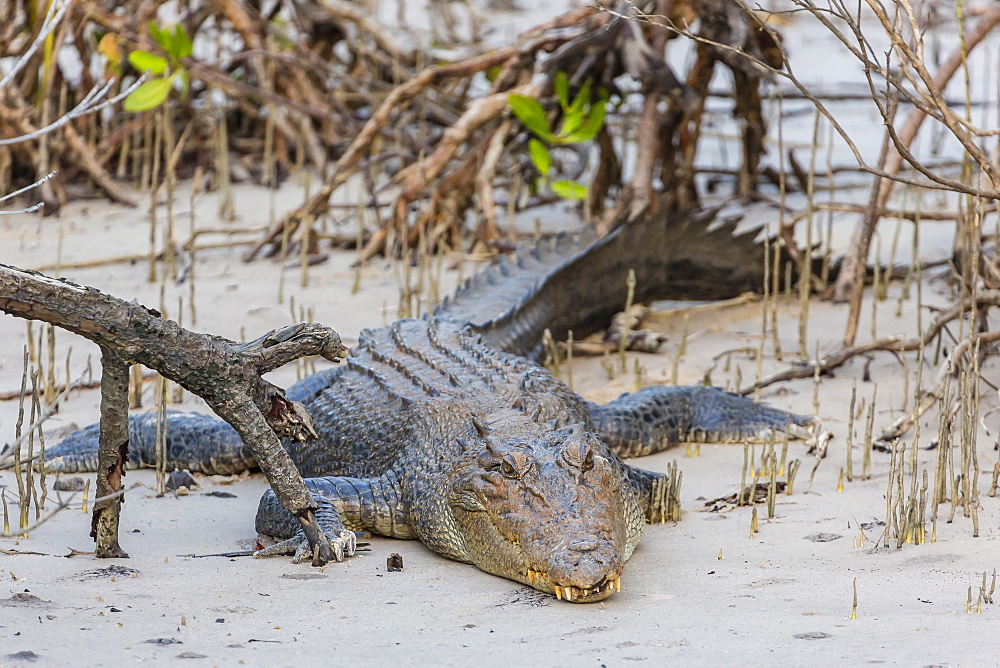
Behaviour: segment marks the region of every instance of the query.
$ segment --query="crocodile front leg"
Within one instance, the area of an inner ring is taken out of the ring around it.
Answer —
[[[334,548],[337,561],[353,555],[355,547],[355,531],[369,531],[379,535],[407,539],[415,537],[407,523],[407,514],[401,500],[398,478],[393,471],[376,478],[328,477],[310,478],[305,481],[318,505],[316,516],[321,528],[329,538]],[[257,552],[255,556],[259,557],[292,554],[294,564],[309,557],[309,544],[295,517],[282,508],[271,489],[262,496],[256,519],[256,529],[260,534],[285,540]]]
[[[595,429],[602,439],[615,453],[624,458],[653,454],[683,442],[740,442],[766,439],[773,433],[779,436],[785,431],[795,439],[811,435],[807,427],[815,422],[812,417],[797,415],[757,403],[747,398],[732,394],[715,387],[699,386],[650,386],[631,394],[627,393],[606,405],[590,404],[589,408]]]

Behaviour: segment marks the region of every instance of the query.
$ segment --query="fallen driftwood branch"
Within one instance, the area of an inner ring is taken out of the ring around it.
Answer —
[[[300,357],[317,354],[334,362],[348,354],[336,332],[316,324],[292,325],[269,333],[249,343],[237,344],[219,337],[191,332],[140,304],[126,302],[91,288],[0,264],[0,311],[19,317],[45,321],[94,341],[101,347],[103,371],[97,497],[107,497],[121,490],[128,453],[128,380],[130,363],[141,363],[204,399],[210,407],[236,430],[257,461],[283,506],[298,518],[313,548],[313,565],[321,565],[335,558],[332,548],[316,522],[314,512],[316,506],[297,469],[281,445],[279,436],[303,440],[317,436],[303,406],[285,399],[284,391],[263,379],[262,375]],[[116,497],[95,505],[91,533],[96,540],[98,557],[127,557],[118,542],[118,522],[121,499]]]
[[[651,311],[650,307],[644,304],[633,304],[627,309],[615,315],[601,340],[584,340],[572,342],[572,351],[569,350],[570,344],[560,342],[559,349],[560,353],[567,356],[571,352],[573,356],[597,356],[626,350],[635,352],[656,353],[669,338],[666,334],[647,329],[639,329]]]
[[[840,366],[852,358],[874,351],[900,352],[913,351],[929,344],[942,330],[947,323],[958,318],[971,309],[1000,305],[1000,290],[981,291],[975,298],[968,298],[940,313],[926,330],[919,336],[907,339],[900,335],[889,336],[862,344],[843,347],[819,359],[799,364],[762,378],[739,389],[738,394],[748,395],[761,388],[783,381],[813,377],[818,370],[822,374]]]

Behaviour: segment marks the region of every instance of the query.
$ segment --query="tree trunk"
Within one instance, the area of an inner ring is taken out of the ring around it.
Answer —
[[[101,409],[96,496],[101,500],[94,504],[91,535],[96,541],[96,556],[102,558],[128,558],[127,553],[119,546],[118,535],[120,508],[125,495],[105,499],[122,489],[129,449],[128,420],[128,395],[130,366],[128,362],[111,349],[102,346]]]

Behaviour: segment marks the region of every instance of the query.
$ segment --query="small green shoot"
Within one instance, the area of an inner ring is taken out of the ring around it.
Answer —
[[[540,175],[539,186],[547,186],[558,196],[564,199],[585,199],[588,193],[588,186],[573,180],[551,180],[552,161],[549,146],[580,144],[592,140],[604,125],[608,92],[601,88],[595,97],[590,80],[583,84],[575,98],[571,100],[569,94],[569,82],[564,72],[558,72],[555,78],[554,87],[562,112],[562,117],[558,128],[552,128],[543,106],[534,98],[510,94],[508,102],[515,116],[538,138],[529,139],[529,152],[532,162]]]
[[[124,110],[131,112],[144,112],[160,106],[167,98],[175,83],[180,81],[182,94],[186,94],[190,79],[181,61],[193,54],[193,43],[183,26],[179,24],[172,29],[162,29],[154,23],[149,23],[150,35],[165,53],[166,57],[138,49],[128,54],[128,61],[135,69],[153,77],[144,82],[125,99]]]

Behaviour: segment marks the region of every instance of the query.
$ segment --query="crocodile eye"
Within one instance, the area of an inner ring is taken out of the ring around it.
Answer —
[[[585,441],[579,441],[570,444],[566,449],[564,455],[565,461],[585,472],[590,470],[594,467],[595,457],[594,451],[590,444]]]
[[[505,477],[512,478],[519,477],[519,473],[516,467],[512,463],[505,459],[501,464],[501,471]]]

